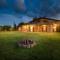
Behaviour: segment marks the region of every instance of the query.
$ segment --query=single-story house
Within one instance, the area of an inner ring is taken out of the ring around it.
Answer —
[[[36,18],[31,21],[27,23],[25,23],[18,27],[18,30],[22,32],[57,32],[60,27],[60,20],[53,19],[47,18]]]

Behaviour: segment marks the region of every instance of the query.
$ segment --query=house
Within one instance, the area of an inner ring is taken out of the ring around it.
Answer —
[[[47,18],[36,18],[31,21],[27,23],[25,23],[18,27],[18,30],[22,32],[57,32],[60,27],[60,20],[53,19]]]

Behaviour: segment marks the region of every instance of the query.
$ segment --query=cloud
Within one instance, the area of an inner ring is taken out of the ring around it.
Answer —
[[[56,14],[60,14],[60,0],[0,0],[0,11],[1,10],[4,12],[6,11],[7,13],[8,9],[10,13],[13,12],[20,14],[25,14],[31,17],[42,17],[40,16],[45,17],[49,17],[53,16],[53,17],[58,15]],[[6,7],[7,5],[7,9],[3,10],[1,8],[2,7]],[[12,12],[12,10],[13,10],[13,11]]]
[[[37,14],[40,18],[42,16],[45,17],[57,16],[55,15],[60,14],[60,0],[32,0],[30,1],[32,2],[28,1],[29,3],[27,9],[27,15],[31,16],[35,17],[33,16],[37,17]],[[26,6],[27,6],[27,5],[26,4]],[[33,13],[30,13],[31,12]]]
[[[5,0],[0,0],[0,9],[2,7],[6,7],[7,3],[7,1]]]
[[[26,8],[24,2],[24,0],[16,0],[16,2],[15,6],[17,10],[23,10],[23,12]]]
[[[16,10],[20,12],[20,11],[24,10],[23,11],[27,8],[25,8],[24,0],[0,0],[0,9],[3,8],[14,9],[16,12]]]

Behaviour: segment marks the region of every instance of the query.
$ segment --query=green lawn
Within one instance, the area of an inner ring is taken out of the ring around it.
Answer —
[[[60,60],[60,33],[49,33],[45,32],[31,33],[32,32],[28,33],[16,32],[0,32],[0,60]],[[33,48],[19,48],[16,43],[18,40],[22,40],[23,39],[31,39],[36,41],[37,43],[37,45]]]

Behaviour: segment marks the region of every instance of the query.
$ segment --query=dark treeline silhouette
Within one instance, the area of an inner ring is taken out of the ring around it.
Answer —
[[[21,22],[21,24],[20,22],[17,26],[14,22],[13,26],[9,25],[6,25],[0,26],[0,31],[17,31],[19,27],[21,27],[24,23],[25,22]]]
[[[14,22],[13,29],[13,31],[16,31],[17,30],[17,26]]]
[[[2,26],[0,26],[0,31],[10,31],[11,27],[12,26],[6,25]]]
[[[22,22],[18,24],[17,28],[22,26],[22,25],[26,23]]]
[[[17,26],[14,22],[13,26],[10,25],[6,25],[0,26],[0,31],[17,31],[18,29],[17,30]]]

